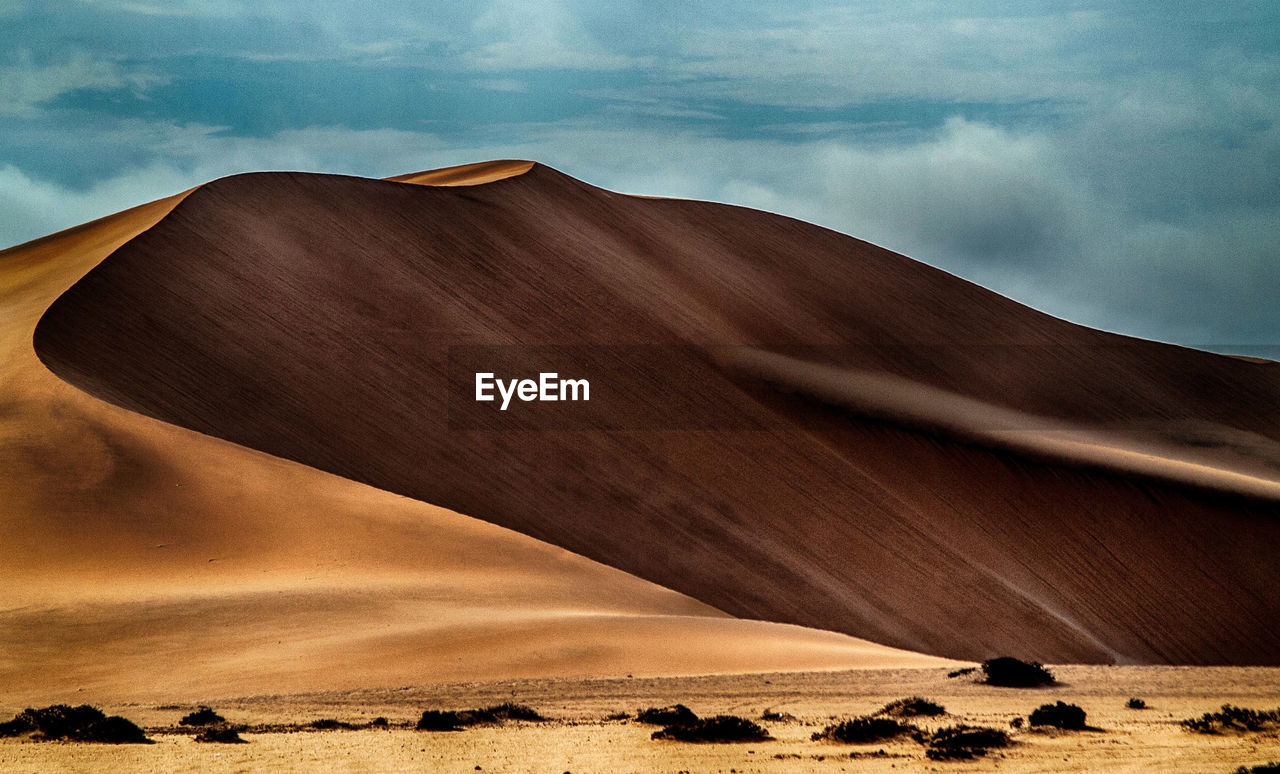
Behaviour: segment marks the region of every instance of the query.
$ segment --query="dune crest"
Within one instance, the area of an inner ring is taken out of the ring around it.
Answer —
[[[434,186],[464,186],[479,185],[525,174],[534,166],[535,162],[518,160],[495,160],[497,161],[479,162],[389,177],[387,181]]]
[[[713,203],[623,197],[534,164],[522,173],[466,189],[278,172],[232,177],[202,187],[165,219],[115,253],[54,303],[36,329],[35,346],[51,370],[90,393],[138,412],[517,530],[689,595],[733,615],[837,630],[903,648],[965,659],[1008,653],[1055,662],[1280,663],[1280,527],[1275,500],[1220,477],[1211,488],[1191,476],[1136,476],[1122,465],[1071,463],[959,437],[953,428],[906,423],[720,367],[707,358],[719,347],[743,347],[909,382],[939,393],[1121,439],[1158,439],[1178,459],[1253,481],[1280,467],[1280,372],[1268,366],[1085,329],[1028,309],[968,282],[853,238],[780,216]],[[604,393],[643,416],[657,383],[650,374],[627,377],[629,362],[616,345],[670,348],[669,373],[689,395],[711,396],[712,418],[741,420],[743,426],[646,424],[607,430],[451,425],[448,364],[452,347],[579,345],[599,354],[610,377]]]

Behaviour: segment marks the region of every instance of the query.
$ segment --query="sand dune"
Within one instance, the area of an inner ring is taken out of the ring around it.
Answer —
[[[56,701],[147,699],[412,684],[469,679],[585,674],[673,674],[889,664],[931,664],[937,661],[826,632],[733,619],[705,604],[511,531],[133,413],[92,397],[50,374],[32,350],[32,331],[50,303],[117,247],[160,220],[186,195],[178,195],[0,253],[0,527],[4,549],[0,554],[0,700],[8,707]]]
[[[710,203],[628,197],[597,189],[538,164],[499,162],[399,179],[490,182],[467,188],[429,187],[333,176],[278,173],[237,176],[203,186],[60,297],[41,321],[34,340],[42,361],[70,383],[127,409],[517,530],[689,595],[734,615],[843,631],[903,648],[968,659],[1007,652],[1057,662],[1280,663],[1280,525],[1272,489],[1280,463],[1280,368],[1082,329],[865,242],[782,217]],[[526,413],[477,412],[456,377],[487,357],[512,368],[547,363],[590,370],[596,395],[588,406],[524,406]],[[895,417],[840,397],[855,372],[950,398]],[[715,361],[724,348],[746,348],[836,374],[837,393]],[[1055,451],[1009,440],[1008,416],[1034,417],[1060,436]],[[1155,470],[1079,451],[1101,437],[1113,448],[1154,459]],[[1000,411],[985,419],[967,410],[976,404]]]

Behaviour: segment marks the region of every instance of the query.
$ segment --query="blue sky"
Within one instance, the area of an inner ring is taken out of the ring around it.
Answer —
[[[794,215],[885,245],[1077,322],[1163,340],[1267,353],[1280,333],[1280,2],[950,2],[579,2],[575,0],[454,2],[286,0],[0,0],[0,246],[20,242],[230,173],[269,168],[381,176],[495,157],[534,158],[595,184],[623,191],[726,201]]]

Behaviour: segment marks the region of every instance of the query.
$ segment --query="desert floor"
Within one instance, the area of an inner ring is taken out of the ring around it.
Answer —
[[[1089,771],[1221,772],[1280,758],[1280,736],[1274,733],[1205,736],[1183,730],[1177,722],[1229,703],[1260,709],[1280,706],[1280,668],[1055,667],[1061,685],[1042,689],[997,688],[974,683],[971,677],[947,678],[945,669],[864,670],[834,673],[765,674],[651,679],[543,680],[475,683],[206,701],[235,724],[306,724],[325,717],[360,724],[382,715],[391,720],[391,729],[244,734],[247,745],[200,744],[171,728],[194,705],[114,705],[103,707],[145,725],[157,743],[148,747],[0,741],[0,770],[8,772],[91,771],[200,771],[687,772]],[[872,712],[892,699],[921,694],[945,705],[949,715],[919,724],[928,727],[968,722],[1010,729],[1009,722],[1044,703],[1062,700],[1082,705],[1095,732],[1015,731],[1016,745],[977,761],[941,763],[926,760],[920,745],[909,741],[868,745],[843,745],[811,741],[810,735],[833,719]],[[650,740],[653,727],[607,715],[681,702],[703,715],[730,713],[758,719],[765,710],[794,715],[794,721],[760,721],[777,739],[743,744],[689,744]],[[473,708],[512,700],[531,705],[553,720],[446,732],[417,732],[410,725],[424,708]],[[1145,698],[1150,709],[1133,711],[1124,706],[1129,696]]]

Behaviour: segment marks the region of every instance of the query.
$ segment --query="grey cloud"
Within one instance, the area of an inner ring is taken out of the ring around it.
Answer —
[[[802,217],[913,255],[1041,308],[1084,323],[1182,342],[1258,344],[1280,339],[1280,322],[1269,294],[1280,279],[1280,8],[1253,2],[1191,3],[976,0],[965,4],[877,0],[840,5],[807,0],[766,4],[567,0],[421,3],[399,0],[342,3],[114,0],[83,3],[6,4],[0,73],[0,242],[20,241],[227,173],[262,168],[291,168],[382,175],[496,156],[536,157],[592,182],[627,191],[730,201]]]

